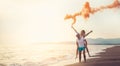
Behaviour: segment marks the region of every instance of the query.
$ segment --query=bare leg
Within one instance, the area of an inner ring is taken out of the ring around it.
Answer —
[[[81,51],[79,51],[79,64],[81,61]]]
[[[76,53],[76,57],[75,60],[78,56],[78,48],[77,46]]]
[[[89,57],[91,57],[90,53],[89,52],[88,47],[86,47],[87,52]]]
[[[84,62],[86,62],[86,59],[85,50],[83,50]]]
[[[85,47],[87,51],[89,57],[91,57],[90,52],[89,54],[89,50],[87,46],[87,41],[85,39]]]

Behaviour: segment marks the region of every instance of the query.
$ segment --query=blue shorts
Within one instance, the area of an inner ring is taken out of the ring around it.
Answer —
[[[86,50],[85,49],[85,47],[78,47],[78,51]]]

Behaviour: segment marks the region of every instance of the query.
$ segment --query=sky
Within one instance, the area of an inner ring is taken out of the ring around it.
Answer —
[[[13,44],[13,43],[17,44],[30,43],[49,42],[53,42],[70,41],[75,41],[76,39],[75,35],[77,34],[71,29],[71,26],[72,20],[64,20],[65,15],[68,14],[72,14],[76,12],[78,12],[82,9],[83,5],[86,1],[90,2],[91,7],[98,7],[102,5],[106,5],[110,4],[115,0],[0,0],[0,43],[3,44]],[[76,25],[75,23],[74,27],[80,32],[83,28],[86,32],[89,32],[91,30],[93,30],[93,34],[92,32],[87,38],[120,38],[120,31],[119,27],[120,23],[120,8],[112,8],[114,9],[109,9],[103,10],[92,15],[90,15],[90,18],[86,20],[84,20],[81,16],[77,17]]]

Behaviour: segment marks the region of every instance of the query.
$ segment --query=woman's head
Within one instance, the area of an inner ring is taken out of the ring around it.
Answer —
[[[81,36],[85,36],[85,30],[82,30],[81,32]]]

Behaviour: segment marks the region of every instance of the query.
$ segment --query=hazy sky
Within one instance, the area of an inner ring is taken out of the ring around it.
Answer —
[[[20,43],[18,44],[24,43],[28,43],[45,42],[49,42],[70,41],[74,41],[76,40],[75,36],[75,32],[71,29],[71,26],[72,20],[64,20],[65,15],[68,14],[72,14],[76,12],[79,12],[83,6],[83,4],[87,1],[89,1],[92,8],[93,7],[98,7],[102,5],[106,5],[110,4],[115,0],[0,0],[0,43]],[[120,24],[120,8],[115,8],[113,9],[109,9],[98,12],[93,15],[90,15],[90,17],[87,21],[85,20],[81,17],[77,17],[77,24],[76,22],[75,27],[79,32],[81,29],[85,29],[86,31],[87,32],[91,30],[93,30],[93,33],[86,38],[120,38],[120,28],[119,30]]]

